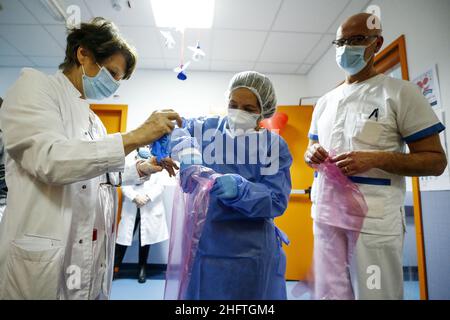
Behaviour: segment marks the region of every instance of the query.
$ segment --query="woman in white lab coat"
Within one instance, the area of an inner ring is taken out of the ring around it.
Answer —
[[[125,254],[127,247],[131,246],[134,234],[139,226],[139,264],[138,283],[146,283],[146,268],[150,245],[167,240],[169,237],[163,200],[164,182],[165,172],[151,174],[149,180],[143,182],[135,185],[122,187],[123,199],[123,205],[116,243],[115,258],[115,271],[117,272]],[[128,161],[134,162],[139,159],[147,160],[150,156],[150,152],[147,146],[139,149],[139,152],[135,152],[127,157]]]
[[[112,95],[117,89],[122,79],[128,79],[134,70],[136,59],[134,52],[120,35],[113,24],[99,17],[88,23],[82,23],[78,29],[70,30],[67,39],[66,58],[55,75],[47,75],[33,69],[23,69],[19,78],[6,94],[0,113],[0,122],[5,141],[6,159],[6,182],[8,186],[8,203],[0,227],[0,299],[96,299],[109,297],[112,278],[115,231],[115,191],[112,185],[135,183],[161,168],[151,161],[144,161],[125,166],[125,155],[139,147],[149,143],[172,131],[174,126],[171,120],[177,120],[181,127],[181,118],[173,111],[154,112],[143,125],[128,133],[107,134],[105,128],[98,117],[92,112],[86,99],[101,99]]]

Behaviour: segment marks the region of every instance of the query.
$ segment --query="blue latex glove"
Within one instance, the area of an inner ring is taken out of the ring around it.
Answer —
[[[215,183],[213,187],[210,192],[220,199],[232,199],[237,197],[238,195],[238,182],[235,176],[230,174],[226,174],[217,178],[216,177]]]
[[[171,142],[170,135],[166,134],[156,141],[152,143],[149,147],[151,148],[151,154],[157,158],[157,162],[160,163],[164,159],[168,157],[170,152],[169,148],[170,140]]]

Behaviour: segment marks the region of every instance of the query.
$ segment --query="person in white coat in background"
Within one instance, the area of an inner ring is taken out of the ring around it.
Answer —
[[[116,277],[127,248],[132,245],[133,236],[139,226],[139,264],[138,283],[146,283],[146,268],[150,245],[167,240],[169,236],[163,199],[165,172],[159,172],[151,175],[149,180],[132,186],[126,186],[122,188],[123,198],[123,205],[121,218],[118,229],[118,234],[116,242],[115,259],[114,267]],[[134,162],[139,159],[144,160],[151,158],[149,147],[142,147],[128,156],[127,161]]]
[[[155,112],[138,128],[127,133],[108,134],[101,121],[90,109],[87,99],[99,100],[111,96],[117,89],[122,79],[129,79],[136,64],[136,55],[121,36],[113,24],[101,18],[96,18],[91,22],[82,24],[68,33],[66,56],[56,75],[48,75],[33,69],[24,69],[16,83],[7,91],[0,114],[0,122],[5,141],[6,161],[6,182],[8,186],[7,206],[0,224],[0,299],[100,299],[109,297],[113,273],[113,261],[116,224],[115,185],[134,183],[156,171],[163,169],[152,160],[125,165],[125,156],[140,146],[148,145],[174,129],[173,119],[181,126],[181,119],[177,113],[170,111]],[[177,165],[170,167],[171,172]]]

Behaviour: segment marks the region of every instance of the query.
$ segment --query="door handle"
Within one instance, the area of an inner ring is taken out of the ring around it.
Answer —
[[[311,201],[311,196],[310,198],[311,192],[311,187],[310,187],[306,189],[292,189],[291,191],[291,195],[306,195],[306,193]]]

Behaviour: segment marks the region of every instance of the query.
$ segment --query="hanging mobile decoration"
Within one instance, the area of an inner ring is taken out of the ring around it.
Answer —
[[[193,50],[193,55],[192,59],[195,61],[199,61],[203,59],[206,55],[204,51],[200,48],[200,44],[198,40],[197,43],[198,44],[194,47],[195,46],[188,46],[188,50],[189,48],[192,52]]]
[[[190,64],[191,62],[189,61],[184,64],[182,62],[180,66],[175,68],[174,71],[176,74],[177,72],[177,77],[178,79],[183,81],[187,79],[187,76],[185,72],[184,72]]]
[[[177,79],[184,81],[187,79],[187,75],[186,75],[185,71],[188,67],[190,65],[190,61],[184,63],[184,52],[185,34],[184,29],[182,30],[180,30],[182,37],[180,51],[181,49],[180,56],[180,66],[174,69],[174,73],[175,71],[177,74]]]
[[[176,43],[173,37],[171,32],[169,31],[160,31],[163,36],[165,40],[165,47],[169,48],[167,49],[172,49],[175,45]]]
[[[177,74],[177,79],[182,80],[180,81],[185,81],[187,78],[186,70],[191,63],[191,61],[184,62],[185,35],[185,27],[177,27],[175,30],[181,34],[180,55],[180,65],[172,70]],[[195,46],[188,46],[188,49],[193,51],[192,60],[196,62],[201,61],[206,56],[205,52],[201,49],[199,40]],[[165,41],[164,46],[169,49],[174,49],[176,43],[170,31],[160,31]]]

